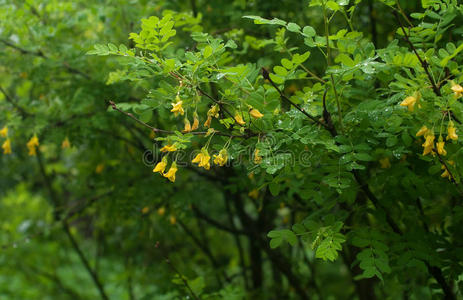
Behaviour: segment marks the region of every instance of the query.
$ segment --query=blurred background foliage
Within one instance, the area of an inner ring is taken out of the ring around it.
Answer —
[[[286,228],[320,205],[332,208],[334,204],[322,204],[323,200],[338,198],[336,190],[323,185],[319,190],[298,180],[304,175],[318,177],[330,174],[305,174],[303,169],[290,170],[279,182],[270,175],[255,179],[249,176],[245,166],[221,169],[207,174],[193,167],[182,168],[181,178],[174,184],[167,184],[165,179],[152,173],[153,158],[144,153],[160,143],[154,142],[149,130],[108,108],[108,100],[118,102],[137,102],[145,96],[150,81],[111,81],[110,73],[118,70],[122,62],[119,58],[85,55],[97,43],[125,44],[132,49],[129,33],[140,31],[141,19],[173,11],[189,24],[174,37],[175,51],[184,51],[196,47],[190,36],[191,30],[206,32],[226,40],[233,39],[238,46],[232,57],[232,65],[249,62],[268,67],[278,64],[287,55],[282,46],[305,48],[303,38],[298,35],[286,35],[284,43],[278,42],[279,27],[257,25],[242,16],[254,15],[269,19],[276,18],[312,27],[322,33],[324,24],[320,9],[308,7],[310,1],[218,0],[165,1],[83,0],[0,0],[0,127],[8,126],[13,154],[0,156],[0,299],[186,299],[194,294],[203,299],[299,299],[303,298],[322,299],[428,299],[441,297],[440,287],[430,277],[422,261],[415,260],[416,266],[401,273],[388,275],[386,280],[353,278],[354,259],[341,258],[333,262],[316,259],[310,245],[297,240],[296,246],[282,245],[278,251],[270,249],[267,233],[277,227]],[[358,3],[353,21],[357,30],[379,50],[393,41],[398,26],[386,1],[363,0]],[[436,180],[435,172],[419,183],[419,178],[412,178],[424,195],[433,190],[435,194],[429,197],[442,205],[428,206],[427,214],[439,230],[447,205],[454,198],[445,196],[451,184]],[[375,173],[370,182],[389,199],[402,196],[397,178],[413,176],[404,169],[395,169],[388,173]],[[307,66],[317,74],[324,73],[327,66],[321,52],[313,51]],[[399,4],[405,14],[423,11],[422,2],[401,0]],[[35,134],[40,139],[38,156],[27,156],[26,142]],[[352,210],[371,211],[371,206],[347,202],[356,195],[348,192],[339,197],[353,206]],[[303,80],[285,85],[285,92],[292,96],[305,86]],[[347,28],[346,20],[338,14],[331,20],[331,28]],[[461,260],[454,262],[451,277],[456,279],[461,273]],[[462,38],[461,14],[452,33]],[[154,124],[165,122],[163,115],[154,114],[150,120]],[[302,122],[299,116],[283,126],[290,127]],[[270,182],[276,182],[268,189],[248,194]],[[418,240],[424,235],[421,228],[412,235]],[[310,206],[305,200],[307,193],[316,200]],[[382,190],[384,182],[390,183],[396,189]],[[262,205],[266,200],[264,217],[260,218]],[[422,164],[422,172],[427,174],[429,165]],[[299,131],[300,136],[311,135],[311,131]],[[67,137],[71,147],[61,147]],[[247,224],[242,223],[246,216],[252,220]],[[259,238],[242,232],[255,232]],[[454,212],[463,217],[461,209]]]

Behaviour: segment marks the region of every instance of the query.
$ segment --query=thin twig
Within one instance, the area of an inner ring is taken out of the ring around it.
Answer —
[[[161,250],[161,254],[163,255],[166,262],[175,273],[179,276],[182,281],[184,285],[190,293],[192,297],[196,300],[197,300],[201,299],[197,296],[188,283],[188,282],[185,278],[177,269],[171,262],[167,254],[164,254],[161,248],[160,249],[160,244],[158,240],[155,245],[155,249],[156,248]]]
[[[412,50],[415,54],[421,65],[425,71],[430,82],[432,86],[432,88],[434,92],[437,96],[442,96],[440,89],[435,82],[433,77],[430,72],[428,62],[420,56],[416,48],[412,42],[411,41],[403,25],[403,24],[398,15],[394,10],[394,15],[396,18],[401,28],[404,35],[405,39],[410,46]]]
[[[156,133],[173,134],[175,134],[179,131],[172,131],[160,129],[154,127],[144,122],[137,118],[131,113],[126,112],[118,108],[116,104],[112,101],[109,101],[109,103],[114,110],[118,111],[123,114],[126,115],[140,124]],[[231,137],[238,138],[245,138],[245,139],[258,135],[255,133],[250,133],[242,135],[235,135],[223,132],[218,131],[214,131],[215,135]],[[209,133],[207,132],[190,132],[188,133],[184,132],[180,132],[183,134],[201,135],[205,135]]]
[[[269,75],[269,72],[264,68],[262,68],[262,72],[264,79],[268,80],[275,89],[277,90],[280,95],[281,99],[282,99],[294,107],[306,116],[315,123],[322,126],[328,130],[330,130],[330,129],[327,124],[321,122],[315,117],[306,112],[304,109],[289,99],[278,87],[271,79]]]

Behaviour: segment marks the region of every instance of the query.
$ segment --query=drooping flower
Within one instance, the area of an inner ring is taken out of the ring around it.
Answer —
[[[185,119],[184,124],[185,124],[184,126],[184,130],[181,132],[188,133],[192,131],[192,129],[191,124],[189,120],[187,119]]]
[[[168,178],[171,182],[175,182],[175,175],[178,169],[177,170],[177,166],[176,162],[173,162],[170,168],[167,173],[163,174],[164,177]]]
[[[0,130],[0,136],[3,137],[7,137],[8,135],[8,129],[6,126],[4,127]]]
[[[207,119],[204,124],[205,127],[209,128],[211,124],[212,118],[211,116],[208,116]]]
[[[418,99],[414,96],[408,96],[399,104],[402,106],[406,106],[408,107],[408,111],[412,112],[414,111],[414,107]]]
[[[253,159],[255,164],[259,164],[261,163],[263,158],[262,157],[259,153],[260,151],[259,149],[255,149],[254,154],[254,159]]]
[[[36,150],[39,145],[39,141],[36,135],[34,135],[29,141],[27,144],[27,145],[29,152],[28,154],[31,156],[35,156],[36,154]]]
[[[95,169],[95,172],[98,174],[102,173],[104,169],[104,164],[101,163],[97,165]]]
[[[455,129],[454,124],[451,120],[448,125],[447,131],[448,129],[448,134],[446,139],[458,140],[458,135],[456,133],[456,127]]]
[[[197,129],[198,129],[199,125],[199,120],[197,115],[195,112],[194,117],[193,123],[191,127],[191,131],[193,131]]]
[[[453,81],[452,84],[451,90],[454,92],[455,97],[458,98],[462,96],[463,92],[463,87],[461,85],[457,84],[456,85]]]
[[[391,166],[391,165],[390,161],[388,157],[385,157],[379,160],[381,167],[382,168],[384,169],[392,167]]]
[[[150,210],[151,209],[147,206],[146,206],[144,207],[143,207],[141,211],[143,215],[144,214],[147,214]]]
[[[175,225],[176,223],[176,217],[172,215],[169,217],[169,221],[171,225]]]
[[[198,163],[199,168],[200,167],[204,167],[207,170],[211,169],[210,168],[210,157],[206,148],[202,148],[200,153],[196,155],[196,156],[192,161],[192,163]]]
[[[6,139],[2,146],[3,150],[3,153],[6,154],[11,154],[12,152],[11,147],[11,143],[9,138],[7,139]]]
[[[234,117],[235,121],[239,124],[241,125],[245,125],[245,122],[240,114],[236,114]]]
[[[71,146],[69,139],[66,137],[63,141],[61,147],[63,149],[72,147]]]
[[[183,100],[182,102],[178,96],[177,99],[178,101],[176,103],[172,103],[173,108],[171,110],[174,114],[176,116],[180,113],[182,115],[184,115],[184,110],[182,106],[183,102]]]
[[[445,143],[443,140],[442,136],[439,136],[439,139],[437,143],[437,151],[439,155],[444,155],[444,157],[447,153],[448,152],[444,149]]]
[[[432,153],[434,146],[434,142],[435,138],[434,133],[430,132],[429,131],[425,137],[426,138],[425,142],[421,145],[424,147],[423,154],[424,155],[428,155],[426,154]]]
[[[220,107],[216,104],[214,105],[208,110],[207,115],[213,117],[218,118],[219,116]]]
[[[251,109],[249,113],[250,113],[251,117],[255,118],[256,119],[262,118],[264,115],[258,110],[254,108],[252,109]]]
[[[259,191],[256,189],[251,190],[248,194],[248,196],[254,199],[257,199],[259,195]]]
[[[451,180],[450,175],[450,174],[447,169],[443,164],[441,168],[441,169],[445,171],[441,174],[442,179],[443,178],[449,178],[447,179]]]
[[[447,168],[444,164],[442,164],[441,169],[445,171],[441,174],[442,179],[443,178],[448,178],[449,180],[453,180],[452,179],[449,172]],[[450,160],[452,161],[448,161],[448,164],[453,166],[455,164],[454,161]]]
[[[425,135],[429,130],[427,127],[428,126],[423,125],[420,129],[416,134],[417,137]]]
[[[226,149],[221,149],[218,155],[213,155],[214,157],[214,163],[220,166],[224,166],[227,162],[228,158],[228,154]]]
[[[162,207],[159,207],[157,211],[158,215],[162,216],[164,215],[166,210],[164,206],[160,206]]]
[[[163,152],[172,152],[177,151],[177,149],[176,144],[172,144],[174,145],[167,145],[161,148],[160,151]]]
[[[167,156],[164,156],[160,162],[156,164],[155,169],[154,167],[153,172],[160,172],[158,173],[163,174],[167,166]]]

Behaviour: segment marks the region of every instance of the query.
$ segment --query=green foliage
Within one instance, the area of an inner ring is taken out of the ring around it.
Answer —
[[[239,0],[229,1],[87,1],[0,1],[0,146],[0,212],[2,232],[0,239],[0,299],[296,299],[457,299],[462,296],[463,280],[461,187],[463,156],[461,146],[463,83],[462,63],[463,5],[454,0],[394,1],[328,0],[284,1]]]

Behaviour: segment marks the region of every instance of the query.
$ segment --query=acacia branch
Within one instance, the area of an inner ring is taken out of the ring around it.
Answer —
[[[398,15],[394,10],[394,15],[398,22],[401,28],[404,35],[405,39],[410,46],[415,55],[419,61],[422,67],[425,71],[430,82],[433,90],[436,95],[438,96],[442,96],[440,89],[435,82],[433,77],[429,69],[429,65],[427,61],[420,56],[416,48],[412,42],[411,41],[405,29],[403,24]]]
[[[20,114],[24,117],[29,115],[29,113],[28,113],[12,99],[12,97],[8,95],[4,89],[0,85],[0,91],[4,96],[7,102],[9,103],[20,112]]]
[[[313,116],[308,113],[301,107],[297,104],[290,100],[278,87],[271,79],[269,75],[269,72],[264,68],[262,68],[262,74],[264,78],[265,79],[269,81],[273,87],[277,90],[280,95],[281,99],[282,99],[294,107],[306,116],[316,124],[323,126],[323,127],[329,131],[330,131],[330,129],[328,125],[319,121],[316,117]]]
[[[156,248],[161,250],[161,254],[163,255],[166,262],[170,267],[182,281],[184,285],[187,289],[191,295],[195,300],[199,300],[201,299],[197,296],[188,283],[188,282],[185,278],[177,269],[171,262],[167,254],[164,254],[161,248],[160,249],[160,244],[158,240],[155,245],[155,249]]]
[[[131,113],[126,112],[121,110],[117,106],[113,101],[109,101],[109,103],[112,107],[115,110],[129,117],[134,120],[138,123],[145,127],[151,129],[154,133],[175,134],[179,131],[172,131],[160,129],[154,127],[144,122],[137,118]],[[246,139],[258,135],[255,133],[250,133],[242,135],[235,135],[223,132],[218,131],[214,131],[215,135],[231,137],[238,138],[242,138]],[[183,134],[201,135],[205,135],[209,133],[207,132],[191,132],[187,133],[181,132]]]

